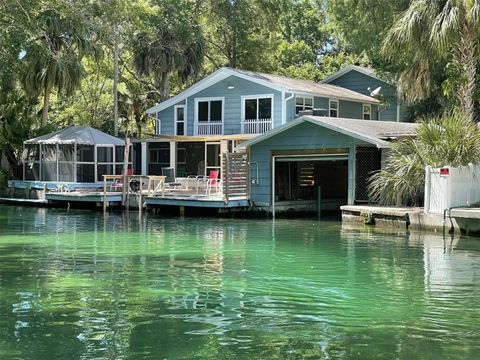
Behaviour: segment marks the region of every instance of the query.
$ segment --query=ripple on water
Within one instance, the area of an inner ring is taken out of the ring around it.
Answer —
[[[0,236],[0,356],[41,359],[60,358],[105,358],[240,359],[333,358],[356,359],[387,358],[449,358],[480,359],[480,309],[477,304],[480,285],[480,247],[477,240],[472,238],[444,239],[434,234],[380,234],[370,230],[342,227],[339,223],[308,220],[265,220],[169,218],[148,215],[140,222],[133,212],[129,215],[112,213],[105,219],[97,212],[27,209],[0,206],[0,228],[5,229]]]

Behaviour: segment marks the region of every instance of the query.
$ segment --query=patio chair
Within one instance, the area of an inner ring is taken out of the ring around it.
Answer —
[[[205,195],[211,195],[212,191],[213,188],[218,195],[222,192],[222,181],[219,177],[219,171],[217,170],[211,170],[208,176],[208,177],[203,176],[199,176],[197,179],[196,193],[199,194],[200,189],[203,188],[205,189]]]
[[[122,190],[123,188],[123,184],[122,180],[116,179],[110,185],[110,191]],[[127,169],[127,175],[133,175],[134,173],[133,169],[129,169],[131,168]],[[122,169],[121,174],[122,175],[124,175],[124,169]]]
[[[162,170],[162,175],[166,177],[165,182],[165,189],[168,190],[180,190],[184,184],[175,177],[175,169],[172,167],[163,167]]]

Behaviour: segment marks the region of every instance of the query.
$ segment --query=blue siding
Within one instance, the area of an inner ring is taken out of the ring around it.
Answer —
[[[159,112],[158,111],[157,117],[161,122],[161,134],[164,135],[174,135],[174,109],[175,105],[180,105],[185,104],[185,101],[181,101],[171,106]]]
[[[370,95],[368,88],[374,89],[381,86],[383,88],[380,92],[383,98],[383,102],[387,105],[380,110],[380,120],[396,121],[397,111],[397,100],[395,87],[385,82],[359,72],[354,70],[352,70],[340,77],[331,81],[330,84],[340,86],[360,93],[366,95]],[[400,119],[405,121],[405,115]],[[402,103],[400,107],[404,107]]]
[[[358,119],[363,119],[363,103],[350,101],[339,100],[339,106],[340,110],[339,117]],[[326,110],[319,115],[321,116],[328,116],[329,112],[329,99],[324,97],[314,97],[314,109],[324,109]],[[287,122],[294,120],[296,118],[295,113],[295,100],[293,99],[287,103]],[[372,104],[372,120],[377,120],[378,110],[378,106]]]
[[[220,97],[225,97],[224,108],[225,113],[224,126],[224,134],[228,135],[241,133],[241,110],[242,102],[241,97],[251,95],[273,95],[273,109],[274,127],[281,125],[282,111],[282,93],[265,86],[260,85],[250,81],[235,76],[231,76],[195,94],[187,99],[188,106],[187,113],[187,135],[194,135],[194,116],[195,98]],[[235,89],[229,90],[227,87],[233,85]]]
[[[283,132],[251,147],[250,150],[250,160],[252,164],[251,174],[252,178],[256,177],[257,165],[258,167],[258,176],[256,184],[251,184],[251,200],[258,205],[271,205],[271,152],[274,150],[302,150],[309,149],[313,150],[333,148],[349,148],[349,188],[353,188],[354,169],[353,168],[353,150],[355,145],[365,145],[365,142],[320,126],[305,122]]]

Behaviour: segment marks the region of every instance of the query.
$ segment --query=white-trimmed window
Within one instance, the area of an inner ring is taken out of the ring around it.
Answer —
[[[338,117],[339,115],[339,104],[338,100],[329,99],[329,116],[332,117]]]
[[[273,121],[273,111],[274,107],[273,104],[274,101],[273,94],[263,95],[242,96],[242,133],[251,134],[259,134],[264,133],[272,129]]]
[[[224,97],[213,97],[211,98],[195,98],[195,120],[196,124],[195,135],[223,135],[224,103]]]
[[[366,120],[371,120],[371,105],[369,104],[363,104],[363,119]]]
[[[298,117],[300,111],[309,110],[313,110],[313,105],[314,101],[313,97],[297,96],[295,98],[295,113]]]
[[[186,135],[185,132],[185,105],[175,105],[174,108],[174,113],[175,131],[175,135]]]

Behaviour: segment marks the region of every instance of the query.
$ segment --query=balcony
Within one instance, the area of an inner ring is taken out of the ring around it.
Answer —
[[[213,121],[203,122],[199,121],[196,125],[195,134],[198,135],[206,136],[213,135],[223,135],[223,122],[221,121]]]
[[[264,119],[244,119],[242,125],[242,133],[247,134],[262,134],[272,129],[273,125],[273,119],[271,118],[268,118]]]

